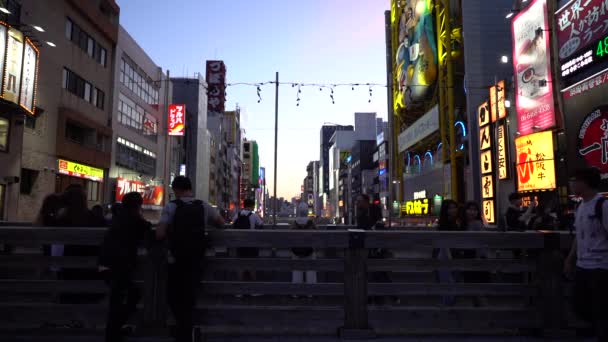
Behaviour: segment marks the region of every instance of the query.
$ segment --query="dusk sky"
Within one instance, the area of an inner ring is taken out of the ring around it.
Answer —
[[[384,11],[390,9],[390,0],[177,0],[172,2],[163,0],[118,0],[121,10],[121,23],[156,63],[173,76],[192,76],[195,72],[205,73],[205,61],[211,59],[223,60],[227,67],[227,83],[243,82],[254,83],[274,80],[275,72],[280,72],[280,82],[309,83],[371,83],[386,84],[386,72]],[[354,112],[375,112],[386,120],[387,112],[386,87],[374,87],[371,104],[368,87],[341,87],[334,90],[335,105],[331,102],[329,89],[321,91],[316,87],[302,87],[300,106],[296,106],[297,88],[282,84],[279,91],[279,120],[278,195],[289,198],[299,194],[308,161],[319,160],[320,147],[319,134],[322,123],[354,124]],[[273,190],[274,126],[274,85],[262,86],[262,100],[259,104],[255,87],[237,86],[228,88],[226,110],[233,110],[238,102],[242,112],[242,126],[246,132],[246,139],[258,141],[260,152],[260,166],[266,167],[268,187],[271,195]]]

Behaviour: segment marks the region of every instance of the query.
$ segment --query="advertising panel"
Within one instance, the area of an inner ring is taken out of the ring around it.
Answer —
[[[491,140],[490,125],[486,125],[485,127],[480,128],[479,138],[480,140],[479,144],[480,148],[481,151],[491,148]]]
[[[587,92],[604,84],[608,83],[608,69],[607,71],[602,72],[567,88],[562,91],[563,95],[566,100]]]
[[[163,203],[164,191],[162,186],[148,185],[143,182],[139,181],[128,180],[123,178],[117,178],[115,202],[121,202],[125,194],[132,192],[139,192],[143,198],[143,203],[142,208],[147,209],[155,209],[159,210],[162,209]]]
[[[39,52],[32,42],[26,38],[25,51],[23,61],[23,68],[22,83],[19,103],[22,108],[33,114],[35,103],[35,87],[37,80],[36,70],[37,70]]]
[[[168,108],[169,111],[168,116],[168,136],[184,136],[185,132],[185,104],[170,104]]]
[[[526,191],[551,190],[556,188],[555,164],[554,157],[553,132],[546,131],[516,138],[515,140],[517,160],[518,191],[522,192]]]
[[[225,110],[226,73],[226,67],[223,61],[206,61],[206,80],[208,84],[208,116],[213,117],[218,116],[223,114]]]
[[[418,199],[405,202],[402,206],[402,213],[409,216],[412,215],[429,215],[431,212],[429,203],[431,203],[427,197],[423,199]]]
[[[438,76],[438,57],[433,10],[434,0],[406,0],[401,7],[393,6],[394,10],[392,22],[394,32],[398,32],[395,56],[396,69],[394,73],[396,79],[397,91],[395,95],[395,108],[406,108],[412,104],[424,102],[432,93],[431,89],[435,86]]]
[[[506,89],[505,88],[505,81],[501,80],[495,85],[490,88],[490,106],[492,122],[496,122],[497,120],[502,119],[506,117],[505,96]]]
[[[594,45],[598,41],[608,34],[608,3],[604,0],[575,0],[568,3],[557,11],[555,15],[557,22],[556,26],[558,41],[560,61],[565,62],[578,55],[577,52]]]
[[[487,101],[483,103],[478,107],[478,123],[479,127],[482,127],[490,123],[490,119],[489,102]]]
[[[553,127],[555,123],[553,92],[553,83],[551,78],[548,19],[546,9],[546,0],[534,0],[529,6],[518,14],[512,21],[513,49],[513,55],[516,95],[516,108],[518,119],[518,130],[523,136],[532,133],[534,129],[541,130]]]
[[[400,154],[405,151],[410,147],[414,145],[418,142],[439,129],[439,109],[437,105],[417,120],[409,127],[399,134],[398,139],[398,148]]]
[[[3,89],[3,97],[7,100],[16,103],[18,103],[19,94],[21,82],[21,77],[24,43],[24,37],[21,32],[12,28],[9,28],[8,33],[6,60],[6,71]]]
[[[497,129],[497,158],[498,176],[500,180],[506,179],[509,177],[508,172],[508,168],[506,140],[506,129],[504,124],[500,124]]]
[[[495,202],[492,200],[486,200],[482,201],[482,215],[486,223],[492,223],[492,224],[496,222],[495,215]]]
[[[74,177],[87,179],[99,182],[102,182],[104,177],[104,170],[100,169],[90,166],[68,161],[60,159],[58,161],[58,173]]]

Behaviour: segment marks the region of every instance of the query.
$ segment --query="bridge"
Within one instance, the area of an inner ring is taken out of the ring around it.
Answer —
[[[433,336],[440,340],[453,340],[458,336],[477,337],[480,342],[512,336],[525,336],[532,338],[576,338],[575,329],[585,326],[576,320],[568,308],[569,285],[562,276],[563,258],[573,239],[567,232],[444,232],[397,229],[388,231],[359,231],[342,227],[330,226],[308,231],[276,230],[210,230],[207,257],[201,266],[205,269],[197,311],[197,328],[211,341],[223,341],[230,337],[245,341],[276,341],[264,338],[281,337],[286,341],[312,340],[317,341],[369,339],[405,341],[423,336]],[[24,226],[0,226],[0,241],[12,250],[0,256],[0,341],[86,341],[102,336],[107,309],[106,286],[101,280],[59,280],[52,270],[77,268],[95,269],[96,256],[71,256],[53,257],[42,255],[42,246],[52,244],[99,246],[106,229],[95,228],[35,228]],[[132,321],[137,341],[166,341],[173,321],[166,304],[166,251],[163,244],[151,240],[147,249],[141,249],[137,277],[144,294],[137,313]],[[432,257],[432,251],[438,247],[481,251],[484,258],[471,257],[440,260]],[[291,284],[292,270],[315,270],[319,281],[314,284]],[[242,259],[237,257],[234,250],[239,247],[255,247],[260,249],[260,258]],[[294,247],[314,247],[316,258],[296,259],[289,250]],[[89,300],[69,305],[57,298],[67,294],[87,294]],[[456,280],[452,283],[437,283],[435,273],[439,271],[452,271]],[[238,271],[257,270],[257,281],[238,281]],[[484,275],[483,282],[472,282],[467,279],[470,274]],[[512,250],[523,250],[523,257],[515,258]],[[446,298],[454,298],[454,305],[442,305]]]

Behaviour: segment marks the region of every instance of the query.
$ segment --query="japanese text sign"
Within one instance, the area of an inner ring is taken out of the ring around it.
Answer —
[[[418,199],[406,202],[402,207],[402,212],[408,215],[427,215],[430,213],[430,209],[429,198],[423,199]]]
[[[516,108],[518,119],[518,130],[523,136],[532,133],[535,128],[541,130],[553,127],[555,123],[553,91],[553,83],[551,75],[548,20],[546,10],[546,0],[534,0],[530,5],[516,16],[512,21],[513,55],[516,95]]]
[[[578,136],[578,144],[577,148],[579,156],[583,157],[589,166],[598,168],[602,174],[608,173],[608,106],[603,106],[596,109],[587,115],[580,128]]]
[[[496,122],[498,119],[502,119],[506,117],[505,96],[505,80],[499,82],[494,86],[490,87],[490,106],[491,116],[492,122]]]
[[[491,146],[491,140],[490,125],[486,125],[486,126],[481,128],[480,131],[479,136],[480,144],[479,142],[480,150],[483,150],[482,151],[490,148]]]
[[[494,196],[494,179],[493,175],[489,174],[491,175],[482,176],[482,198],[486,199],[489,198],[493,198]]]
[[[608,71],[606,71],[596,76],[574,85],[570,87],[565,90],[562,90],[564,99],[569,99],[573,97],[577,96],[602,85],[608,83]]]
[[[487,100],[486,102],[482,103],[478,108],[478,123],[479,127],[482,127],[490,123],[490,117],[489,104]]]
[[[131,192],[137,192],[141,194],[143,198],[143,203],[142,207],[145,209],[162,209],[164,192],[163,186],[147,185],[143,182],[139,181],[128,180],[123,178],[117,178],[115,202],[122,202],[124,195]]]
[[[508,168],[506,140],[506,129],[504,124],[500,124],[497,129],[497,159],[498,175],[499,179],[508,179]]]
[[[482,213],[483,217],[487,223],[495,223],[495,204],[494,200],[483,200],[482,203]]]
[[[559,49],[559,57],[561,61],[567,60],[577,52],[586,47],[596,40],[601,38],[608,33],[608,1],[604,0],[573,0],[557,11],[555,15],[557,22],[556,26]]]
[[[168,117],[168,135],[173,136],[184,136],[185,132],[185,104],[170,104],[168,110],[169,110]]]
[[[493,171],[492,164],[492,150],[487,150],[482,152],[481,153],[480,157],[481,169],[481,173],[483,174],[487,174],[492,172]]]
[[[209,117],[215,117],[213,116],[223,115],[225,108],[226,75],[226,67],[223,61],[206,61],[206,78],[208,86],[208,113]]]
[[[104,170],[100,169],[86,165],[59,159],[58,162],[58,172],[65,175],[92,180],[98,182],[102,182],[104,177]]]
[[[521,137],[515,139],[517,161],[518,191],[523,192],[524,191],[547,190],[555,189],[556,185],[553,138],[553,134],[550,130],[545,132],[537,133]]]

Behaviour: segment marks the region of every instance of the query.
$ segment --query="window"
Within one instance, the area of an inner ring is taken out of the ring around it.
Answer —
[[[39,172],[40,171],[23,168],[21,169],[20,184],[20,193],[23,194],[31,194],[32,192],[33,187],[35,183],[39,173]]]
[[[1,117],[0,118],[0,151],[3,152],[8,152],[9,138],[10,122],[7,118]]]
[[[104,93],[99,89],[94,87],[90,82],[86,81],[78,75],[66,68],[64,68],[62,77],[63,79],[63,88],[99,108],[103,110],[104,108]]]
[[[105,67],[107,66],[107,50],[101,46],[101,44],[74,23],[70,18],[66,18],[65,31],[66,38],[71,41],[78,46],[90,57],[96,61],[101,65]]]
[[[36,124],[37,118],[34,116],[25,114],[24,117],[25,127],[29,128],[30,129],[34,129],[36,128]]]
[[[120,65],[120,74],[119,78],[122,84],[124,85],[140,98],[149,104],[158,104],[158,90],[153,80],[143,72],[138,69],[133,62],[132,63],[126,54],[122,59]]]
[[[99,183],[94,181],[88,181],[87,184],[87,200],[90,201],[98,201],[99,199]]]
[[[156,153],[146,149],[121,137],[117,137],[117,145],[116,164],[130,169],[139,172],[151,175],[154,175],[156,171]]]
[[[72,35],[73,25],[72,21],[68,18],[66,19],[65,30],[65,34],[67,39],[71,41],[72,39]]]
[[[96,94],[97,92],[96,100],[96,104],[95,104],[98,108],[103,110],[104,108],[104,92],[97,88],[95,88]]]
[[[78,144],[83,145],[85,144],[86,137],[86,133],[85,129],[69,121],[66,124],[66,128],[65,133],[68,140]]]
[[[86,82],[85,83],[84,96],[84,100],[88,102],[91,102],[91,97],[92,87],[90,83]]]

